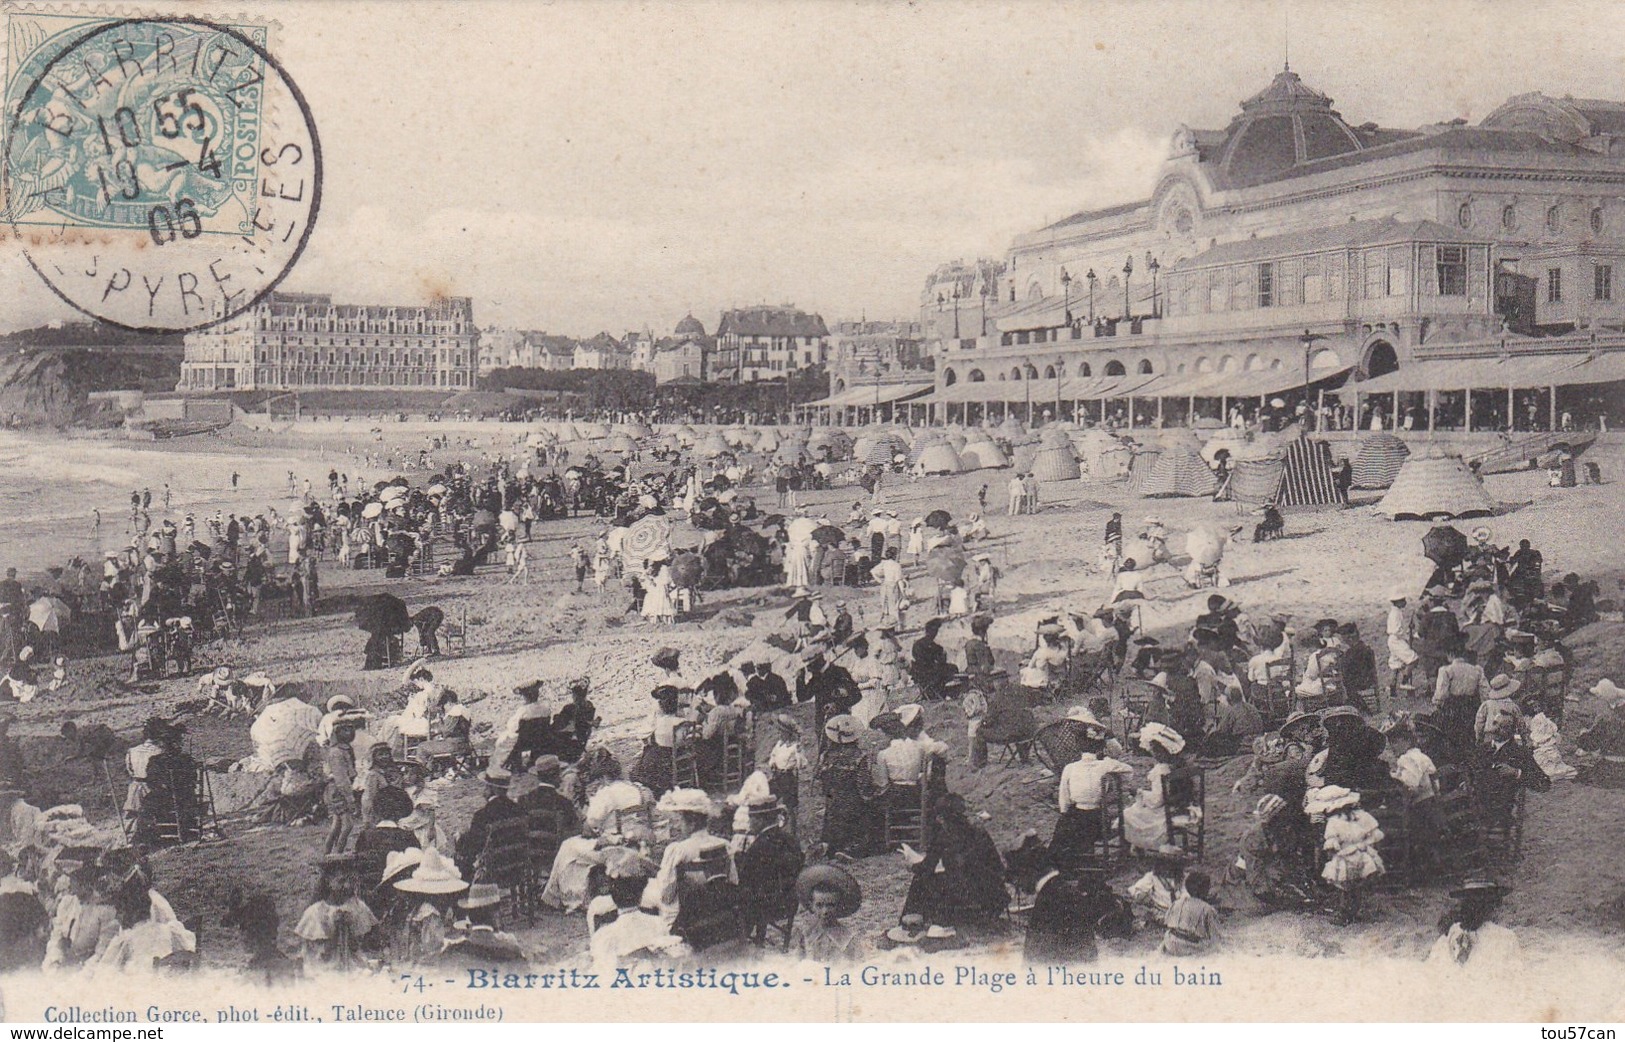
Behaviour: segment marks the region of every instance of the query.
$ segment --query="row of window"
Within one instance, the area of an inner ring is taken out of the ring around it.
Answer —
[[[1041,372],[1032,364],[1014,367],[1007,372],[1000,371],[995,378],[1000,381],[1015,381],[1066,378],[1066,366],[1064,362],[1057,365],[1049,365]],[[1127,368],[1120,360],[1107,361],[1102,370],[1102,376],[1127,376]],[[970,383],[987,382],[987,377],[983,370],[976,368],[968,371],[965,378]],[[1154,371],[1152,361],[1143,358],[1136,366],[1136,372],[1141,375],[1152,375]],[[944,370],[943,380],[944,386],[952,386],[958,382],[958,375],[952,368]],[[1079,362],[1076,376],[1087,378],[1094,375],[1092,367],[1088,362]]]
[[[381,352],[373,352],[370,363],[364,352],[355,355],[355,364],[394,367],[398,365],[409,367],[433,367],[437,362],[432,354],[414,354],[398,356],[394,353],[389,353],[386,362]],[[321,352],[313,351],[308,354],[301,350],[292,353],[294,364],[323,364]],[[351,366],[353,356],[347,351],[343,352],[327,351],[325,364]],[[449,364],[460,369],[464,364],[463,352],[456,352]],[[258,357],[259,363],[271,362],[270,352],[261,350]],[[438,360],[441,365],[448,365],[447,357],[443,352]]]
[[[465,386],[468,382],[464,373],[408,371],[385,372],[296,368],[279,371],[273,368],[255,370],[259,386],[387,386],[404,387]]]
[[[462,320],[430,322],[386,321],[341,320],[261,315],[258,328],[269,330],[325,333],[420,334],[463,333]]]
[[[1516,204],[1505,204],[1500,211],[1500,224],[1503,230],[1510,232],[1518,230],[1522,219]],[[1553,234],[1560,232],[1564,218],[1562,204],[1555,204],[1547,209],[1544,220],[1546,231]],[[1464,228],[1472,227],[1475,217],[1475,208],[1471,201],[1461,203],[1458,209],[1458,224]],[[1589,227],[1593,233],[1600,234],[1604,231],[1605,219],[1603,208],[1599,206],[1591,209],[1589,216]]]
[[[1608,302],[1612,300],[1612,265],[1597,264],[1593,266],[1593,301]],[[1564,300],[1563,293],[1562,269],[1557,267],[1547,269],[1547,303],[1560,303]]]
[[[1169,278],[1167,313],[1174,316],[1305,305],[1338,300],[1345,292],[1345,256],[1339,252],[1175,274]],[[1370,249],[1349,256],[1357,298],[1367,300],[1406,297],[1412,290],[1413,271],[1422,277],[1416,288],[1423,296],[1466,297],[1481,287],[1486,250],[1482,247],[1420,244]]]

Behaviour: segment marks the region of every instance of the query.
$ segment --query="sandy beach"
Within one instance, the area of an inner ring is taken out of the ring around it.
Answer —
[[[506,585],[500,564],[471,578],[386,581],[378,571],[322,571],[323,613],[314,618],[255,624],[215,658],[319,691],[348,690],[370,699],[385,697],[399,677],[360,671],[363,636],[351,623],[348,605],[356,594],[387,587],[415,609],[435,604],[468,626],[468,652],[435,662],[436,678],[471,702],[478,733],[487,734],[518,705],[513,686],[537,678],[557,697],[568,677],[588,675],[612,745],[629,761],[647,727],[656,672],[648,656],[664,643],[682,650],[684,674],[697,680],[782,625],[787,599],[779,587],[711,592],[676,628],[658,630],[626,608],[625,590],[576,593],[567,555],[572,542],[593,538],[602,525],[586,517],[536,525],[529,584]],[[103,525],[120,526],[129,489],[173,483],[176,509],[253,511],[287,503],[287,470],[324,490],[329,466],[371,479],[387,475],[358,464],[366,450],[415,454],[427,432],[415,426],[318,423],[153,445],[5,437],[0,452],[35,451],[73,460],[84,498],[109,490]],[[1017,518],[991,513],[986,548],[1001,571],[991,641],[1005,666],[1030,647],[1035,620],[1063,608],[1091,610],[1107,599],[1111,581],[1093,565],[1104,521],[1118,509],[1130,529],[1154,512],[1170,527],[1175,555],[1192,526],[1252,524],[1234,505],[1199,499],[1144,500],[1119,483],[1069,482],[1043,485],[1041,512]],[[1419,546],[1426,522],[1391,522],[1372,511],[1370,493],[1345,510],[1288,510],[1286,539],[1263,544],[1236,542],[1223,562],[1230,596],[1249,612],[1287,611],[1303,623],[1322,616],[1351,619],[1379,646],[1385,593],[1394,583],[1419,585],[1429,567]],[[1524,856],[1512,869],[1513,894],[1503,917],[1535,952],[1609,951],[1625,924],[1625,866],[1609,856],[1613,838],[1625,832],[1625,804],[1617,794],[1564,782],[1531,800]],[[1507,511],[1487,522],[1499,544],[1527,538],[1545,552],[1548,577],[1573,571],[1600,582],[1602,599],[1618,603],[1625,567],[1618,536],[1625,484],[1548,489],[1544,472],[1492,475],[1485,485]],[[231,831],[225,841],[160,852],[154,858],[160,886],[179,895],[180,915],[218,916],[230,887],[249,881],[277,889],[286,933],[311,892],[323,829],[311,827]],[[1233,953],[1316,958],[1356,952],[1419,959],[1432,942],[1443,891],[1387,889],[1364,922],[1340,931],[1319,916],[1238,916],[1229,941]],[[18,727],[33,763],[52,759],[55,733],[67,719],[104,721],[125,733],[191,695],[195,679],[168,679],[151,696],[122,687],[123,658],[74,662],[69,688],[19,708]],[[1054,819],[1054,778],[1036,766],[967,768],[964,716],[952,702],[929,705],[930,731],[953,746],[948,784],[979,810],[998,845],[1011,848],[1027,829],[1046,837]],[[62,507],[80,518],[25,518],[0,534],[0,562],[30,573],[80,551],[72,533],[84,527],[88,498]],[[959,518],[976,509],[976,490],[989,483],[989,505],[1000,502],[1008,470],[887,484],[886,504],[907,520],[940,506]],[[1577,718],[1598,709],[1586,691],[1599,677],[1625,677],[1625,627],[1616,614],[1575,634]],[[1246,765],[1238,758],[1210,776],[1207,867],[1218,872],[1229,862],[1251,801],[1229,790]],[[1206,599],[1161,565],[1149,581],[1144,630],[1166,639],[1186,631]],[[855,926],[874,932],[895,921],[906,880],[893,854],[866,859],[853,869],[867,889]],[[581,948],[581,918],[546,915],[519,935],[540,959],[561,957]],[[475,442],[451,453],[472,460],[510,450],[519,426],[447,423],[432,430]],[[245,727],[200,721],[192,732],[197,755],[234,758],[249,751]],[[62,800],[82,801],[91,817],[108,818],[109,800],[85,771],[51,773]],[[445,786],[442,816],[455,829],[479,803],[479,785],[469,780]],[[845,487],[805,496],[809,509],[841,522],[862,490]],[[873,587],[825,591],[828,601],[846,601],[861,625],[879,616]],[[816,834],[821,802],[810,776],[802,782],[802,835]],[[234,934],[213,937],[210,960],[240,961]],[[1605,472],[1618,475],[1625,452],[1598,446]],[[23,481],[50,481],[54,463],[34,461]],[[953,655],[965,634],[953,623],[942,640]],[[1136,938],[1120,950],[1129,955],[1148,942]],[[232,469],[242,476],[235,497],[228,481]],[[8,495],[26,488],[9,473]],[[751,490],[770,506],[771,488]]]

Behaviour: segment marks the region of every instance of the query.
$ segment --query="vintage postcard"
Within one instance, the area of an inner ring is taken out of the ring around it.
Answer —
[[[7,1022],[132,1031],[187,1024],[489,1025],[555,1021],[1543,1021],[1597,1040],[1625,1005],[1625,79],[1625,9],[1609,3],[851,1],[27,3],[0,4],[0,999]]]

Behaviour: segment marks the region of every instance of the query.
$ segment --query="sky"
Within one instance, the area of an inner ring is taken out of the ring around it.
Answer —
[[[1405,128],[1460,117],[1475,121],[1524,90],[1625,100],[1625,6],[1612,3],[1247,1],[1218,4],[1193,0],[859,3],[813,0],[641,3],[577,0],[548,3],[369,3],[346,1],[244,3],[231,7],[276,22],[271,47],[309,99],[327,162],[322,213],[305,255],[283,285],[352,302],[416,303],[439,293],[473,296],[477,322],[578,335],[648,328],[661,335],[690,310],[710,328],[728,306],[791,303],[833,319],[915,317],[924,276],[945,260],[1003,255],[1013,236],[1078,211],[1145,197],[1176,126],[1220,127],[1289,60],[1306,82],[1331,95],[1347,120]],[[73,316],[38,281],[9,239],[0,253],[0,332]]]

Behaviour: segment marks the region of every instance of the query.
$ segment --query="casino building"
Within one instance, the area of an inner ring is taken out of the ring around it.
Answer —
[[[254,307],[217,326],[187,335],[178,391],[348,389],[445,390],[474,388],[477,379],[479,338],[470,297],[451,297],[423,306],[334,304],[330,295],[274,292]]]
[[[921,422],[1117,417],[1132,423],[1184,424],[1281,397],[1317,412],[1340,403],[1361,423],[1372,411],[1431,429],[1551,428],[1568,412],[1572,423],[1595,423],[1625,375],[1625,103],[1527,94],[1512,97],[1474,126],[1459,120],[1404,130],[1344,119],[1329,98],[1287,68],[1248,100],[1224,129],[1178,128],[1143,200],[1075,215],[1016,237],[1004,261],[944,266],[927,281],[920,315],[936,366],[930,390],[899,382],[890,405],[896,417]],[[832,401],[873,399],[856,389],[832,386]]]

